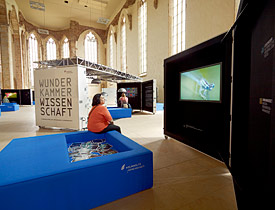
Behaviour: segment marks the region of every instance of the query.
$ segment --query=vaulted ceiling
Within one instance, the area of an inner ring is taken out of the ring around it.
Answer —
[[[78,22],[82,25],[91,26],[103,29],[107,28],[104,22],[112,17],[118,8],[119,8],[124,4],[126,0],[61,0],[15,0],[17,4],[19,9],[22,13],[25,19],[29,22],[39,27],[55,30],[59,30],[69,28],[70,20],[74,20]],[[101,21],[103,23],[97,23]]]

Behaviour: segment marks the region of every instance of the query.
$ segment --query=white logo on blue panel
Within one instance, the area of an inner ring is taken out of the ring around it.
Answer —
[[[132,171],[144,168],[146,166],[141,164],[143,163],[136,163],[138,164],[134,164],[126,166],[125,163],[123,166],[122,164],[121,170],[125,170],[126,168],[127,172],[127,173],[131,171]]]

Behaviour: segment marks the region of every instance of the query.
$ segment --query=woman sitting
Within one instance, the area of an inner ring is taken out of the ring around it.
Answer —
[[[104,106],[103,105],[105,102],[104,96],[103,96],[100,94],[96,94],[93,98],[92,106],[93,106],[90,112],[89,111],[88,121],[88,125],[87,127],[89,131],[96,133],[104,133],[113,130],[115,130],[121,133],[120,127],[113,124],[113,120],[107,108]]]

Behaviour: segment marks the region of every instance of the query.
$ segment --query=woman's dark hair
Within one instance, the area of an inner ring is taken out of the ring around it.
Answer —
[[[93,97],[92,106],[96,106],[96,105],[100,104],[100,100],[101,94],[97,94]]]

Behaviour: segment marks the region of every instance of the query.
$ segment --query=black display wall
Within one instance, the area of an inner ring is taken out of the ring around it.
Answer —
[[[133,109],[137,109],[147,111],[154,113],[156,112],[156,81],[154,80],[148,80],[150,81],[139,82],[119,83],[117,85],[117,89],[124,88],[127,90],[126,96],[128,97],[128,101],[132,108]],[[118,100],[122,93],[118,93],[117,96],[117,100]]]
[[[275,27],[275,0],[255,2],[249,1],[241,1],[239,12],[241,15],[236,25],[234,32],[234,49],[233,100],[232,125],[232,137],[231,170],[233,176],[237,201],[239,209],[268,209],[274,205],[273,201],[275,194],[275,155],[275,134],[274,136],[275,126],[274,102],[275,96],[275,56],[274,49]]]
[[[33,98],[32,95],[33,91],[30,89],[21,89],[20,92],[20,105],[32,105]]]
[[[118,83],[117,85],[117,89],[123,88],[127,89],[127,88],[131,89],[133,93],[132,94],[130,97],[128,94],[128,103],[131,105],[132,109],[137,109],[141,110],[141,106],[142,106],[141,102],[142,98],[141,93],[142,93],[141,82],[131,82],[127,83]],[[121,95],[121,93],[118,93],[117,96],[117,101]]]
[[[156,95],[154,95],[154,92],[156,92],[156,85],[154,80],[150,80],[148,81],[142,82],[142,110],[148,111],[154,113],[156,112]]]
[[[2,100],[4,97],[6,92],[7,93],[16,93],[17,97],[15,98],[11,98],[8,100],[12,103],[15,103],[20,104],[20,90],[12,89],[3,89],[1,90],[2,96]]]
[[[35,101],[35,92],[36,91],[32,90],[32,100]]]
[[[164,61],[164,134],[170,136],[195,148],[216,158],[225,161],[228,165],[229,155],[229,142],[230,118],[231,64],[231,48],[232,42],[230,34],[221,42],[225,35],[225,33],[201,44],[189,49],[169,58]],[[222,62],[222,77],[221,81],[222,85],[221,96],[221,103],[213,102],[180,101],[180,72],[213,64]]]
[[[32,90],[30,89],[2,89],[1,91],[2,95],[2,99],[5,95],[5,93],[10,93],[15,92],[17,93],[17,97],[15,98],[10,98],[9,101],[15,103],[16,103],[20,105],[32,105]]]

